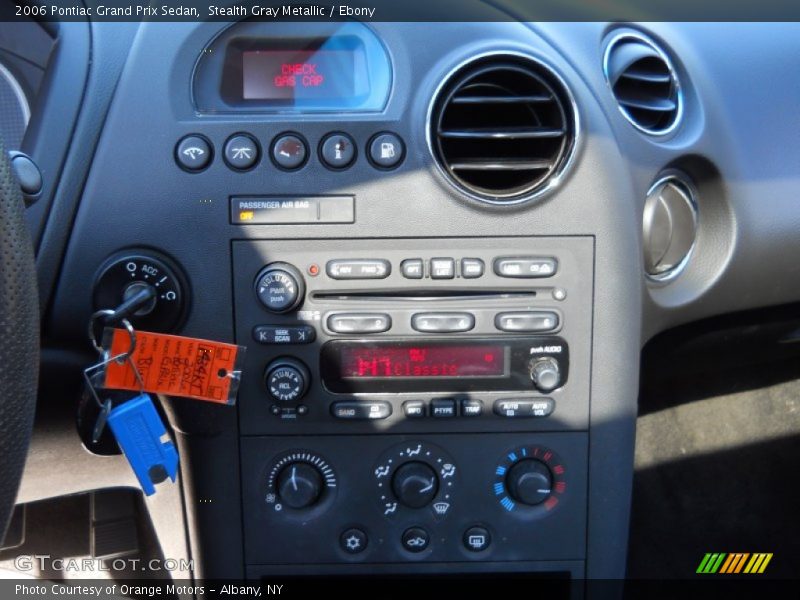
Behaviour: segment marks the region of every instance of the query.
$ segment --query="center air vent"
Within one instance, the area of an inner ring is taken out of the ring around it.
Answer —
[[[636,127],[643,132],[654,135],[662,135],[672,131],[679,121],[682,113],[682,96],[678,79],[674,69],[667,55],[650,40],[638,34],[628,33],[615,37],[607,47],[604,59],[604,74],[624,116]]]
[[[555,185],[568,162],[575,144],[576,118],[567,91],[557,76],[542,64],[531,59],[508,55],[493,55],[473,62],[457,71],[442,89],[434,103],[429,125],[432,149],[439,164],[453,183],[471,196],[490,203],[513,204],[528,200]]]

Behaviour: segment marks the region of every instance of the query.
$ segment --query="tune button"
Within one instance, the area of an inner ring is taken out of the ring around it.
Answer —
[[[282,402],[290,402],[302,398],[307,391],[310,378],[308,370],[301,362],[290,358],[280,358],[270,363],[265,372],[265,385],[268,392],[273,399]]]

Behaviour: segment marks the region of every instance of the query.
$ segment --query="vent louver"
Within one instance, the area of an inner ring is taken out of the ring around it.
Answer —
[[[654,135],[662,135],[672,131],[679,121],[682,113],[682,97],[676,72],[666,54],[650,40],[638,35],[630,34],[623,34],[610,42],[605,53],[604,64],[604,74],[624,116],[636,127],[643,132]]]
[[[429,125],[433,152],[444,172],[459,188],[476,198],[497,204],[512,204],[529,199],[551,186],[566,165],[573,149],[576,134],[575,115],[566,90],[558,78],[541,64],[531,59],[508,55],[494,55],[474,62],[458,70],[440,92],[434,104]]]

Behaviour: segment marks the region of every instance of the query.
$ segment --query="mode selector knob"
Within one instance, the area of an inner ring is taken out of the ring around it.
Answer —
[[[310,464],[302,462],[288,464],[282,469],[277,479],[277,490],[280,500],[289,507],[299,509],[310,507],[318,501],[324,488],[323,476],[318,469]]]
[[[392,480],[392,489],[396,497],[402,504],[411,508],[421,508],[431,503],[436,496],[439,484],[438,477],[433,468],[424,462],[414,461],[403,464],[397,469]]]
[[[278,401],[287,402],[298,400],[304,396],[308,388],[310,377],[308,370],[305,365],[296,359],[288,358],[279,358],[268,365],[265,374],[265,384],[267,391],[272,398]]]
[[[549,392],[559,387],[561,383],[561,376],[559,364],[557,360],[551,357],[544,357],[535,360],[531,363],[530,370],[530,376],[535,387],[542,392]]]
[[[305,292],[305,285],[301,273],[294,267],[287,263],[276,262],[268,265],[261,270],[256,278],[255,289],[258,299],[267,310],[274,313],[285,313],[294,309],[302,302]]]
[[[510,469],[506,477],[506,486],[510,495],[519,502],[528,505],[537,505],[545,501],[550,495],[552,491],[552,475],[547,465],[537,459],[524,459],[514,464]]]

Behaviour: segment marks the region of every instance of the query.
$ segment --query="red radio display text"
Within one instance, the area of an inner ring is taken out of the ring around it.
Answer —
[[[506,369],[504,347],[495,345],[481,345],[450,346],[368,347],[346,347],[341,349],[341,377],[345,379],[374,378],[444,378],[467,377],[496,377],[505,375]]]

